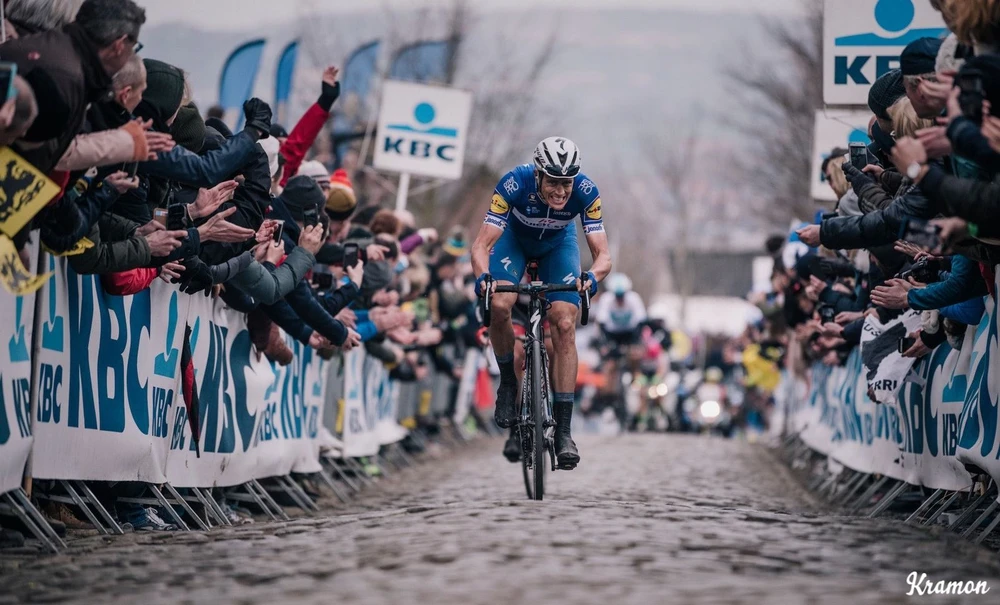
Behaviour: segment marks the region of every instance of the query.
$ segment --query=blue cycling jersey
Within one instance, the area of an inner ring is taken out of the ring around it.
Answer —
[[[515,168],[504,176],[497,185],[484,223],[505,230],[509,223],[513,232],[518,238],[543,240],[562,234],[577,216],[581,217],[585,234],[604,232],[600,194],[596,185],[582,173],[575,176],[573,189],[568,202],[562,210],[556,211],[543,202],[538,192],[534,165],[526,164]]]

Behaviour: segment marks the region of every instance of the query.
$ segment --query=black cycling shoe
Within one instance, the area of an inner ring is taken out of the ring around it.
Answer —
[[[515,402],[517,394],[517,388],[516,377],[506,382],[502,376],[497,393],[497,398],[494,417],[496,424],[501,428],[507,429],[513,425],[515,420]]]
[[[557,423],[555,431],[555,447],[557,466],[560,470],[572,470],[579,464],[580,458],[578,449],[570,434],[573,403],[555,403],[554,410],[554,415]]]
[[[521,459],[521,445],[520,438],[517,431],[511,430],[508,439],[504,444],[503,453],[504,457],[511,463],[518,463]]]

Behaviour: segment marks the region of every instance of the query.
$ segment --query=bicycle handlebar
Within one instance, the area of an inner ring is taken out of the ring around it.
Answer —
[[[549,284],[534,282],[526,284],[493,286],[490,278],[485,284],[486,292],[483,298],[483,305],[482,310],[484,326],[489,327],[491,323],[491,299],[493,293],[507,293],[526,294],[536,296],[540,294],[551,292],[578,292],[576,284]],[[588,289],[582,293],[581,316],[581,325],[587,325],[589,320],[590,302],[590,293]]]

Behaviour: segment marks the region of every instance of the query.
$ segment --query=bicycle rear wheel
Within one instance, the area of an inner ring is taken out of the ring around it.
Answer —
[[[544,487],[545,467],[548,461],[545,439],[545,412],[543,408],[544,402],[542,395],[541,365],[543,360],[540,344],[537,340],[532,343],[531,377],[532,412],[534,425],[533,436],[533,470],[534,488],[533,492],[535,500],[542,500],[544,495]]]

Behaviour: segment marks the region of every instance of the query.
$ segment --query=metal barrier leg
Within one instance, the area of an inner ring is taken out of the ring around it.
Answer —
[[[875,508],[868,516],[868,518],[874,518],[886,510],[896,498],[904,492],[908,488],[908,484],[902,480],[900,484],[891,491],[885,495]]]
[[[58,544],[52,540],[48,532],[40,527],[35,522],[18,501],[11,493],[1,495],[9,501],[9,505],[14,514],[28,530],[35,537],[42,543],[45,548],[54,554],[59,552],[59,544],[65,548],[65,544],[60,539]],[[48,530],[53,531],[49,525]]]
[[[303,511],[311,516],[314,511],[318,511],[318,508],[312,500],[291,476],[282,476],[277,478],[278,484],[282,487],[283,491],[296,501],[296,502]]]
[[[153,484],[148,484],[147,487],[165,510],[167,515],[173,519],[178,528],[184,531],[190,531],[190,529],[181,517],[163,495],[157,486]]]
[[[194,497],[203,508],[205,515],[205,521],[210,527],[214,519],[214,521],[217,526],[223,526],[228,525],[227,520],[220,516],[216,508],[209,503],[211,498],[206,499],[200,489],[196,488],[189,488]]]
[[[973,542],[975,544],[979,544],[989,535],[995,530],[1000,523],[1000,515],[997,515],[993,520],[987,527]]]
[[[89,503],[91,503],[97,512],[106,522],[112,533],[120,535],[124,535],[124,531],[119,524],[93,493],[91,489],[84,481],[81,480],[76,482],[78,486],[83,493]]]
[[[344,471],[341,465],[334,459],[327,459],[331,466],[340,478],[349,488],[355,492],[360,491],[360,486],[353,481]]]
[[[937,489],[905,520],[904,524],[909,524],[913,521],[919,519],[920,515],[930,508],[933,504],[945,491],[941,489]],[[947,506],[953,500],[949,499],[945,503]]]
[[[395,453],[406,467],[410,467],[414,465],[415,461],[406,451],[401,442],[395,445]]]
[[[852,506],[848,507],[847,512],[851,514],[858,513],[870,500],[875,494],[880,489],[890,480],[887,476],[883,476],[866,490],[855,502]]]
[[[229,526],[233,524],[226,515],[220,503],[216,501],[211,492],[211,488],[203,488],[195,491],[201,494],[202,500],[207,503],[213,512],[215,517],[219,520],[222,525]]]
[[[348,500],[334,480],[330,475],[325,467],[324,468],[321,463],[321,469],[319,473],[320,477],[323,482],[335,496],[338,500],[347,505]]]
[[[955,492],[944,501],[942,505],[938,507],[938,509],[921,525],[929,526],[938,520],[943,513],[947,511],[954,502],[960,497],[962,492]]]
[[[164,487],[178,504],[182,507],[186,514],[190,516],[198,527],[204,531],[209,531],[210,527],[202,518],[198,516],[190,506],[190,504],[168,483],[163,483]],[[206,510],[206,519],[208,515]]]
[[[352,469],[362,485],[373,486],[374,482],[372,478],[368,476],[363,464],[356,458],[351,458],[349,459],[345,459],[347,463]]]
[[[843,507],[847,505],[864,490],[866,482],[870,479],[870,475],[862,474],[860,478],[855,483],[846,493],[844,496],[837,501],[837,505]]]
[[[59,483],[64,489],[76,505],[79,507],[90,522],[101,533],[106,535],[110,533],[100,522],[85,502],[80,496],[69,481],[64,480],[60,480]],[[124,533],[119,526],[118,530]]]
[[[1000,501],[994,500],[991,504],[973,523],[973,524],[962,533],[962,537],[968,538],[983,522],[993,514],[1000,505]]]
[[[858,473],[845,483],[843,489],[839,494],[834,490],[831,494],[831,503],[838,507],[849,501],[857,492],[867,479],[867,475],[862,473]]]
[[[990,496],[989,490],[987,492],[980,496],[955,519],[949,524],[949,529],[954,529],[969,519],[973,515],[980,505],[982,505]]]
[[[44,515],[35,507],[22,488],[19,488],[10,492],[12,498],[19,501],[26,514],[34,520],[36,524],[58,547],[65,548],[66,544],[48,522]]]
[[[281,520],[290,521],[290,518],[281,506],[277,504],[270,495],[257,480],[251,480],[250,484],[252,485],[254,489],[258,490],[259,498],[269,505]]]
[[[280,519],[262,499],[251,482],[249,482],[243,485],[246,491],[255,502],[272,521],[277,521]]]
[[[391,473],[389,473],[388,468],[388,463],[385,457],[377,453],[373,458],[374,464],[379,468],[382,475],[387,478],[391,477]]]

